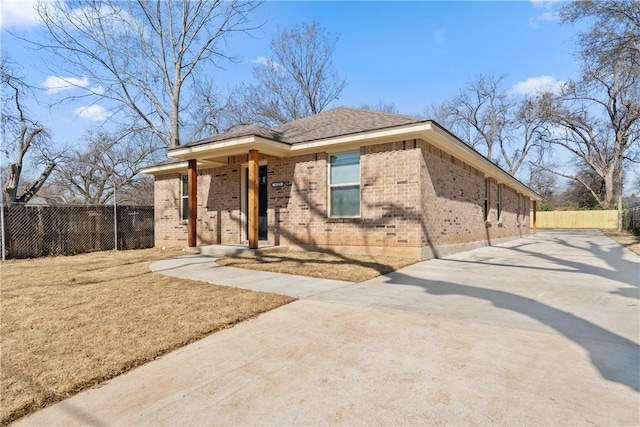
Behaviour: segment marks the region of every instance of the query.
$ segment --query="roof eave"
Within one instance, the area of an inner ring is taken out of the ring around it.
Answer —
[[[166,164],[151,165],[140,169],[140,173],[152,175],[164,175],[176,173],[186,173],[188,170],[188,161],[184,161]],[[197,168],[212,167],[216,167],[223,166],[225,163],[206,161],[197,161]]]
[[[532,200],[542,200],[541,196],[509,174],[435,122],[428,120],[427,121],[394,127],[293,144],[285,143],[256,135],[251,135],[189,146],[179,147],[168,150],[168,156],[179,159],[196,159],[204,165],[215,165],[215,160],[230,156],[246,154],[253,148],[261,153],[278,157],[286,157],[323,152],[334,152],[355,149],[361,146],[393,142],[401,140],[422,139],[465,162],[501,183],[505,183]],[[171,173],[169,167],[162,167],[146,173]],[[148,167],[144,171],[153,169]]]
[[[290,150],[290,145],[288,144],[255,135],[250,135],[241,137],[190,146],[178,147],[167,151],[170,157],[188,160],[193,158],[200,159],[238,155],[245,154],[252,149],[256,149],[262,153],[276,156],[278,157],[287,156]]]
[[[543,198],[534,191],[514,177],[499,167],[475,150],[463,142],[447,130],[435,122],[430,122],[430,130],[433,137],[425,139],[444,151],[456,157],[484,173],[486,177],[490,177],[495,179],[500,183],[504,183],[515,189],[522,194],[533,200],[539,201]]]

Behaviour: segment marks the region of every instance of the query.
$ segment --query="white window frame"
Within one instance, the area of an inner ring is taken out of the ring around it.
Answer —
[[[490,201],[490,183],[489,178],[485,178],[484,186],[485,190],[484,203],[483,215],[484,219],[485,222],[489,221]]]
[[[361,154],[359,150],[357,151],[350,151],[344,152],[328,153],[327,164],[327,184],[328,188],[327,195],[327,204],[328,208],[327,213],[328,218],[361,218],[361,202],[362,198],[361,191]],[[355,153],[359,154],[358,155],[359,174],[357,182],[353,182],[336,184],[331,184],[331,156],[337,156]],[[332,196],[332,188],[353,187],[358,186],[359,198],[358,215],[351,216],[343,215],[332,215],[332,208],[331,204]]]
[[[503,185],[501,184],[497,184],[497,193],[496,197],[497,201],[496,200],[497,216],[497,221],[501,223],[502,209],[502,195]]]
[[[180,222],[184,222],[188,221],[188,175],[186,174],[181,174],[180,177],[180,204],[179,208],[180,214]],[[185,192],[185,184],[184,186],[185,179],[187,183],[186,188],[186,195]],[[186,210],[184,200],[187,199]]]

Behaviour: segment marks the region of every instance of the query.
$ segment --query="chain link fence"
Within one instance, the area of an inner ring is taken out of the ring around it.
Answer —
[[[6,259],[29,258],[54,255],[69,255],[97,251],[148,248],[154,246],[154,206],[53,206],[12,204],[3,207],[2,249]]]

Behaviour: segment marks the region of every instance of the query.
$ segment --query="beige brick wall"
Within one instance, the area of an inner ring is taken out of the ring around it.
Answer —
[[[501,218],[497,219],[497,182],[490,180],[490,208],[488,221],[484,222],[484,174],[420,139],[368,146],[361,148],[361,217],[356,219],[328,218],[328,153],[323,153],[287,158],[261,156],[261,162],[268,166],[268,237],[270,245],[310,245],[342,247],[355,246],[407,248],[435,247],[523,236],[529,233],[529,202],[504,185],[502,191]],[[199,170],[198,213],[198,243],[243,244],[242,183],[247,156],[237,156],[229,159],[229,166]],[[180,174],[156,176],[156,245],[165,242],[186,242],[186,225],[179,221]],[[271,187],[272,182],[285,182],[283,187]]]
[[[155,222],[155,242],[156,246],[186,245],[187,241],[187,234],[186,223],[181,222],[179,209],[181,196],[180,179],[181,174],[169,174],[155,176],[154,190]]]
[[[499,220],[497,201],[498,184],[495,179],[489,178],[489,208],[487,222],[484,218],[485,178],[483,173],[424,141],[419,141],[423,156],[421,167],[422,197],[422,211],[426,246],[454,245],[472,242],[485,242],[490,244],[491,240],[519,237],[529,234],[528,222],[529,208],[527,200],[506,185],[502,185],[501,215]],[[518,211],[518,199],[522,210]],[[521,219],[518,223],[518,213]]]
[[[279,188],[269,188],[269,207],[270,229],[278,229],[274,243],[284,245],[291,244],[314,245],[419,247],[421,243],[419,223],[419,202],[416,197],[419,187],[418,177],[413,172],[418,166],[418,150],[404,150],[401,143],[396,143],[364,147],[360,150],[361,190],[361,217],[357,219],[345,218],[328,218],[328,154],[324,153],[285,159],[273,159],[269,161],[269,184],[274,181],[289,181],[291,185]]]

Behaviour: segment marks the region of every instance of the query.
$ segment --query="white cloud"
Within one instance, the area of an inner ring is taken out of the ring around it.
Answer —
[[[88,106],[82,106],[74,110],[74,113],[78,115],[79,117],[89,119],[95,121],[103,121],[107,119],[109,115],[107,110],[100,106],[95,104]]]
[[[557,80],[555,77],[547,75],[536,77],[531,77],[523,81],[518,82],[511,88],[511,92],[524,95],[534,95],[542,92],[549,91],[556,93],[560,91],[565,82]]]
[[[538,21],[559,22],[560,17],[558,11],[548,11],[539,15],[537,18]]]
[[[103,95],[105,92],[105,90],[103,86],[97,86],[89,88],[89,92],[90,91],[94,94],[99,95]]]
[[[283,70],[284,68],[282,65],[272,60],[262,56],[260,56],[250,61],[253,63],[267,66],[268,67],[278,70]]]
[[[2,0],[0,3],[0,28],[19,28],[30,27],[38,25],[39,23],[34,7],[37,1],[38,0]]]
[[[103,5],[99,6],[95,5],[87,7],[86,6],[69,9],[69,20],[75,26],[85,29],[90,29],[98,25],[102,27],[106,33],[115,37],[120,36],[134,35],[147,39],[151,36],[148,28],[144,26],[143,22],[135,19],[126,9],[121,7],[118,1],[111,6]]]
[[[554,6],[555,4],[564,2],[567,0],[530,0],[533,6],[537,8],[550,8]]]
[[[46,80],[40,85],[48,90],[46,90],[46,94],[53,94],[64,91],[73,89],[77,87],[87,88],[89,85],[89,81],[88,77],[76,78],[72,77],[47,76]]]
[[[534,29],[538,28],[539,24],[545,22],[559,22],[560,19],[558,6],[562,3],[563,0],[531,0],[531,3],[535,9],[538,9],[535,16],[530,18],[529,23],[529,27]]]

